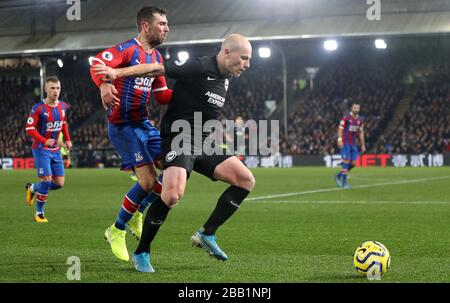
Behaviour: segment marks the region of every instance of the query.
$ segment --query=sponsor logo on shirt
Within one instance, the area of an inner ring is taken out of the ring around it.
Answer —
[[[140,90],[143,91],[150,92],[152,88],[152,84],[155,78],[154,77],[148,78],[150,77],[137,77],[136,79],[135,77],[135,82],[134,89]]]
[[[207,102],[217,106],[222,108],[225,102],[225,98],[217,94],[213,93],[212,94],[209,90],[205,95],[209,97],[207,101]]]
[[[53,132],[60,131],[62,129],[63,121],[57,121],[53,122],[49,122],[46,124],[47,130],[45,131],[49,132]]]

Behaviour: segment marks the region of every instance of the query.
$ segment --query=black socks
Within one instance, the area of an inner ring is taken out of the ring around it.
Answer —
[[[204,225],[204,234],[209,235],[214,235],[219,226],[220,226],[236,212],[242,202],[248,195],[249,191],[239,187],[235,186],[229,186],[220,197],[216,206],[206,223]]]
[[[145,252],[150,253],[150,245],[157,233],[160,227],[164,222],[170,209],[162,200],[159,196],[155,201],[151,203],[147,212],[143,225],[142,235],[135,253],[138,254]]]

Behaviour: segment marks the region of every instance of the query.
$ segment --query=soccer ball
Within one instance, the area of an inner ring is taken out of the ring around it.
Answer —
[[[375,241],[367,241],[358,246],[354,255],[354,265],[356,270],[359,274],[367,277],[376,275],[380,276],[386,272],[389,268],[391,259],[389,252],[385,246],[379,242]]]

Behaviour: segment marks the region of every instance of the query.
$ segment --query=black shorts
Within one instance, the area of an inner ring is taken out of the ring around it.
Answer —
[[[234,155],[228,155],[224,153],[223,155],[192,155],[178,154],[170,148],[171,140],[163,140],[162,145],[162,165],[164,170],[168,167],[173,166],[185,168],[187,172],[187,178],[189,178],[192,171],[193,170],[209,178],[214,181],[218,181],[214,177],[214,172],[216,167],[221,163]]]

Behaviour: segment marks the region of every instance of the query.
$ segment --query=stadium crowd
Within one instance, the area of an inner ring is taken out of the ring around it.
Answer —
[[[281,152],[285,154],[297,155],[330,154],[339,153],[336,144],[338,123],[343,116],[348,113],[352,103],[355,102],[361,105],[361,115],[364,120],[365,137],[367,150],[374,150],[376,140],[403,94],[403,90],[399,82],[401,78],[401,68],[386,65],[357,63],[344,61],[321,70],[317,76],[314,90],[307,90],[303,96],[303,103],[300,109],[296,110],[289,115],[288,124],[288,135],[281,134]]]
[[[0,156],[5,157],[23,157],[31,155],[30,141],[25,134],[24,126],[26,122],[26,118],[30,111],[36,99],[35,95],[36,93],[35,88],[39,86],[39,80],[25,77],[0,77],[0,110],[2,113],[0,133]]]
[[[431,68],[423,81],[416,85],[414,96],[395,131],[389,134],[384,132],[387,124],[392,118],[396,107],[408,88],[403,81],[406,69],[405,65],[386,62],[357,60],[353,57],[344,57],[322,65],[314,81],[314,89],[310,89],[308,85],[303,85],[300,93],[296,90],[294,96],[300,105],[288,114],[288,128],[286,137],[282,128],[280,132],[280,153],[285,154],[298,155],[333,154],[339,152],[336,143],[338,122],[349,109],[353,102],[361,103],[361,114],[365,123],[366,146],[369,153],[441,153],[450,151],[450,125],[447,121],[450,114],[450,94],[447,84],[450,79],[450,65],[438,64]],[[81,163],[86,162],[96,149],[112,149],[107,133],[106,113],[102,108],[98,90],[88,77],[75,76],[68,73],[60,75],[63,91],[60,99],[69,103],[68,118],[69,129]],[[25,134],[24,127],[26,118],[35,102],[39,101],[39,77],[8,77],[2,76],[0,80],[0,109],[3,113],[2,124],[0,131],[0,157],[31,157],[31,139]],[[258,120],[270,118],[264,101],[274,100],[281,105],[283,87],[280,70],[274,65],[255,64],[252,69],[242,75],[238,81],[230,81],[229,94],[222,118],[233,120],[239,116],[245,121],[249,119]],[[149,118],[158,126],[162,107],[152,100],[149,106]],[[100,163],[101,156],[95,155]]]
[[[450,92],[448,85],[450,78],[450,65],[445,64],[432,67],[426,80],[418,85],[417,91],[410,103],[406,112],[402,118],[398,127],[387,138],[382,138],[382,144],[380,144],[380,151],[395,153],[417,154],[426,152],[431,153],[441,153],[450,151],[450,125],[449,121],[450,113]]]
[[[26,120],[34,104],[40,100],[40,94],[39,90],[40,80],[32,78],[16,77],[8,78],[2,77],[0,80],[0,109],[4,113],[2,123],[5,126],[0,129],[0,155],[4,157],[31,157],[31,138],[25,134],[25,126]],[[77,77],[61,77],[62,89],[60,100],[67,102],[69,106],[67,113],[69,131],[72,133],[81,126],[84,121],[101,108],[101,104],[100,99],[95,87],[85,80]],[[96,140],[96,136],[92,136],[87,139],[82,136],[71,139],[75,142],[79,140]]]

